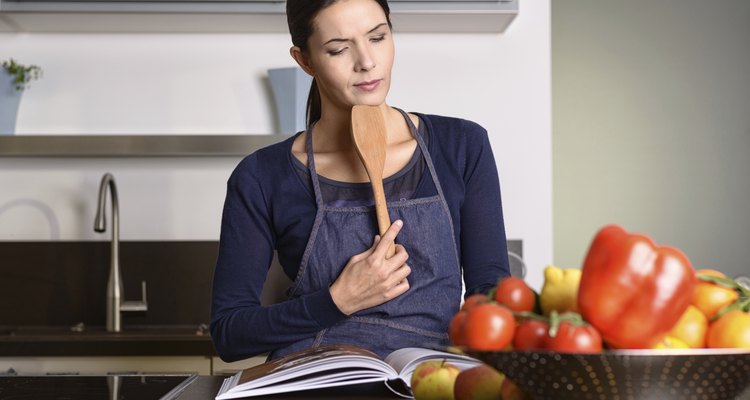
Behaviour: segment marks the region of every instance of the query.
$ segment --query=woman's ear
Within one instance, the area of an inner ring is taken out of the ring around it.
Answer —
[[[314,72],[308,56],[297,46],[290,47],[290,54],[300,67],[309,75],[314,76]]]

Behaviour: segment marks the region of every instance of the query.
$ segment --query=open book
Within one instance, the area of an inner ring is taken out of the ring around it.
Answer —
[[[215,400],[230,399],[357,384],[383,381],[395,393],[407,398],[411,398],[410,384],[411,376],[417,365],[426,360],[446,360],[463,370],[479,365],[481,361],[468,356],[421,348],[405,348],[394,351],[382,361],[376,354],[364,349],[347,345],[324,346],[291,354],[242,371],[225,379]]]

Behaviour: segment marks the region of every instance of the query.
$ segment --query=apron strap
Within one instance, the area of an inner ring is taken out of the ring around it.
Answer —
[[[430,173],[438,194],[445,205],[445,197],[442,189],[431,157],[423,138],[418,133],[417,127],[416,127],[411,119],[406,112],[398,108],[393,107],[403,115],[406,120],[412,134],[415,137],[427,164],[428,169]],[[446,203],[445,207],[447,212],[450,216],[450,212],[448,209]]]
[[[315,123],[313,123],[307,128],[306,133],[306,144],[307,158],[308,166],[312,180],[313,188],[317,206],[320,210],[324,205],[318,175],[315,167],[313,145],[312,138],[312,134]]]

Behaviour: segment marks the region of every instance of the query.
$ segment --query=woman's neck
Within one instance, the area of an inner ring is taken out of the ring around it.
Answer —
[[[320,120],[315,124],[314,147],[316,152],[352,152],[356,151],[351,135],[351,108],[343,109],[328,107],[321,114]],[[387,134],[393,130],[390,128],[391,122],[392,110],[385,102],[379,106],[386,122]]]
[[[317,172],[321,175],[334,180],[344,182],[368,182],[368,176],[362,164],[351,137],[351,109],[336,113],[331,113],[332,109],[328,107],[314,127],[313,144]],[[417,144],[410,130],[408,123],[399,110],[383,104],[381,109],[385,119],[388,149],[386,155],[385,165],[383,173],[387,177],[396,173],[406,166],[413,156]],[[300,136],[295,141],[292,150],[295,156],[304,164],[308,163],[305,136]],[[409,117],[417,124],[416,117]]]
[[[316,152],[334,152],[351,151],[354,147],[350,132],[350,119],[345,112],[324,112],[315,125],[314,130],[315,134],[313,138]]]

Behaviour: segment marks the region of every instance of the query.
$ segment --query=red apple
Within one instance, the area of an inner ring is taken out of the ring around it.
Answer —
[[[411,377],[411,389],[416,400],[454,400],[454,386],[456,379],[460,372],[460,368],[443,360],[441,361],[424,361],[417,366]]]
[[[528,400],[529,398],[516,384],[509,379],[504,379],[501,389],[502,400]]]
[[[505,377],[504,375],[492,367],[486,364],[483,364],[461,372],[456,379],[454,390],[455,400],[495,400],[504,399],[501,395],[501,390]]]

